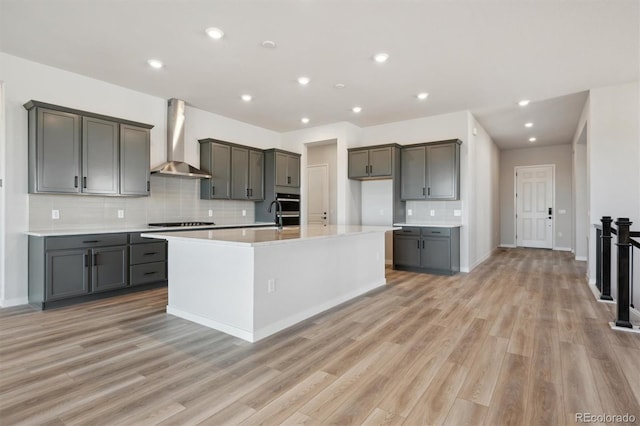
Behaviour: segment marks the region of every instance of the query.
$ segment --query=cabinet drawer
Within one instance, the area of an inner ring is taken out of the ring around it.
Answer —
[[[144,264],[134,265],[130,267],[130,285],[136,285],[166,280],[166,262],[154,262]]]
[[[46,238],[45,247],[46,250],[71,249],[78,248],[87,248],[108,246],[125,245],[127,244],[127,234],[90,234],[86,235],[77,235],[71,236],[49,237]]]
[[[404,227],[400,230],[396,230],[394,231],[394,235],[398,235],[399,236],[403,235],[410,236],[410,235],[415,236],[420,236],[420,228],[418,227]]]
[[[438,236],[445,237],[449,237],[451,234],[451,229],[449,228],[444,228],[426,227],[422,229],[422,235],[425,236],[432,236],[436,237]]]
[[[145,244],[136,244],[130,246],[130,264],[133,265],[142,263],[161,262],[166,261],[166,246],[164,241],[158,241],[157,242]]]
[[[143,233],[147,233],[145,230],[145,232],[131,233],[129,235],[129,243],[132,244],[147,243],[158,242],[159,240],[152,238],[147,238],[139,236]]]

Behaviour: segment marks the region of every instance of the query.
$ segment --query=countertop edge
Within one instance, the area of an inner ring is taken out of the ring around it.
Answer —
[[[450,228],[454,228],[461,227],[464,225],[463,224],[441,223],[428,223],[430,224],[424,223],[395,223],[392,225],[399,227],[427,227]]]
[[[257,222],[255,223],[219,225],[208,225],[188,227],[155,227],[151,228],[147,227],[116,228],[108,229],[90,229],[68,230],[41,230],[27,231],[22,234],[29,236],[42,237],[67,236],[98,234],[131,233],[139,232],[146,233],[170,232],[174,232],[194,230],[209,230],[222,229],[245,228],[254,228],[275,226],[275,223],[267,222]]]

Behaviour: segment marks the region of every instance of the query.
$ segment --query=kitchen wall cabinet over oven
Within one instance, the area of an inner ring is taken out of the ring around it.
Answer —
[[[348,179],[364,180],[371,179],[393,178],[395,168],[394,166],[398,145],[388,145],[374,146],[363,148],[353,148],[348,150]]]
[[[437,201],[458,200],[460,196],[460,140],[451,140],[424,144],[403,146],[401,152],[401,199],[406,200],[428,200]]]
[[[122,195],[149,196],[149,158],[150,130],[153,126],[35,101],[31,101],[24,105],[28,111],[29,161],[29,193],[85,194],[117,196]]]

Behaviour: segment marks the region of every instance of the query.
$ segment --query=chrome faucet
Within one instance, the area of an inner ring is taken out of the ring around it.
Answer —
[[[278,200],[273,200],[269,206],[268,211],[270,213],[272,212],[272,208],[275,203],[277,206],[276,211],[276,215],[278,219],[278,229],[280,232],[283,228],[282,207],[281,202]]]

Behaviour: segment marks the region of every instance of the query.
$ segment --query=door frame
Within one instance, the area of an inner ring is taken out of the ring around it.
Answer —
[[[314,168],[322,168],[326,170],[325,177],[326,175],[326,180],[327,200],[326,198],[327,206],[327,219],[325,219],[325,225],[330,224],[330,202],[329,185],[330,181],[329,172],[329,163],[319,163],[321,164],[306,165],[305,169],[307,178],[305,184],[306,193],[305,202],[305,207],[306,213],[304,221],[307,225],[309,217],[309,202],[310,198],[309,183],[309,169]]]
[[[552,230],[551,250],[556,250],[555,220],[557,212],[556,205],[556,164],[535,164],[537,165],[514,166],[513,183],[514,181],[513,195],[514,209],[513,213],[514,223],[514,247],[519,248],[517,236],[517,196],[516,196],[518,187],[517,172],[522,169],[542,167],[551,167],[552,171],[552,181],[551,185],[552,195],[552,204],[553,212],[551,220],[552,220],[551,226]]]

